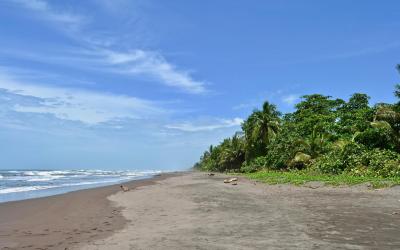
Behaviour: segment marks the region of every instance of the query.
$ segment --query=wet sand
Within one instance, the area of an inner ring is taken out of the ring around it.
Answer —
[[[166,175],[149,180],[131,182],[128,186],[133,190],[121,193],[118,186],[113,186],[75,192],[63,195],[17,202],[12,202],[0,205],[0,249],[81,249],[85,250],[114,249],[247,249],[400,249],[400,187],[380,190],[372,190],[363,185],[355,187],[298,187],[290,185],[269,185],[258,183],[239,177],[238,185],[224,184],[223,180],[228,176],[221,174],[209,176],[204,173],[190,172],[177,175]]]
[[[113,194],[121,191],[119,185],[109,186],[77,191],[69,193],[53,196],[20,201],[8,202],[0,204],[0,249],[70,249],[80,244],[107,237],[116,231],[123,228],[127,221],[121,214],[121,207],[111,204],[107,197]],[[177,174],[164,174],[150,179],[132,181],[124,184],[132,190],[139,187],[148,185],[152,185],[156,182]]]

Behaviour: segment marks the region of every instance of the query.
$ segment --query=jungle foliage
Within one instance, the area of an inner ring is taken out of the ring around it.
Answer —
[[[217,146],[212,146],[204,153],[195,167],[207,171],[254,172],[262,170],[309,170],[329,174],[341,174],[346,173],[356,176],[389,177],[400,177],[400,84],[395,86],[394,95],[399,99],[395,104],[381,103],[370,105],[369,98],[366,94],[358,93],[353,94],[347,101],[319,94],[305,95],[295,107],[295,112],[282,115],[272,103],[265,102],[260,110],[256,109],[242,124],[242,131],[238,132],[232,137],[226,139]]]

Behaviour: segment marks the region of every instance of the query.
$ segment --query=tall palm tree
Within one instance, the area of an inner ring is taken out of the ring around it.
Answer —
[[[222,149],[221,153],[219,157],[219,164],[221,168],[226,169],[233,169],[238,170],[242,164],[244,160],[244,138],[243,138],[236,135],[231,138],[225,139],[222,143],[221,145]]]
[[[267,102],[265,102],[262,111],[258,112],[256,112],[256,121],[253,133],[254,133],[253,136],[263,142],[269,143],[270,141],[274,139],[279,129],[279,122],[278,117],[279,113],[276,110],[276,109],[275,105],[270,104]]]
[[[279,130],[280,120],[279,118],[280,114],[277,110],[275,105],[271,104],[267,101],[263,105],[262,110],[255,110],[243,124],[243,129],[245,133],[247,153],[246,154],[246,160],[249,160],[253,158],[261,155],[265,153],[266,147],[276,136]]]

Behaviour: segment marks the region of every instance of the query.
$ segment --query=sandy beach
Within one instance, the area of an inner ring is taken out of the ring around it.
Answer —
[[[121,214],[121,207],[112,205],[107,197],[121,190],[118,184],[110,186],[82,190],[54,196],[12,202],[0,203],[0,249],[70,249],[85,242],[90,242],[96,239],[103,238],[114,233],[115,231],[123,228],[126,223],[126,219]],[[163,174],[150,179],[136,180],[123,184],[133,190],[141,186],[154,184],[158,181],[176,174]]]
[[[197,172],[177,174],[161,176],[151,180],[135,181],[127,184],[132,190],[128,192],[120,192],[116,186],[80,191],[62,195],[25,201],[7,203],[0,205],[0,242],[2,249],[184,249],[400,249],[400,189],[396,187],[388,189],[372,190],[363,185],[354,187],[298,187],[291,185],[269,185],[258,183],[239,177],[238,186],[222,183],[226,175],[218,174],[211,176]]]

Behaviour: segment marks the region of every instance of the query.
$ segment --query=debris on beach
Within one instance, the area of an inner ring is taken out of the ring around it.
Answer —
[[[125,192],[129,191],[129,188],[123,185],[120,185],[120,189],[121,188],[123,192]]]
[[[225,179],[224,182],[225,183],[232,183],[232,185],[237,185],[238,178],[234,177],[236,178]]]

